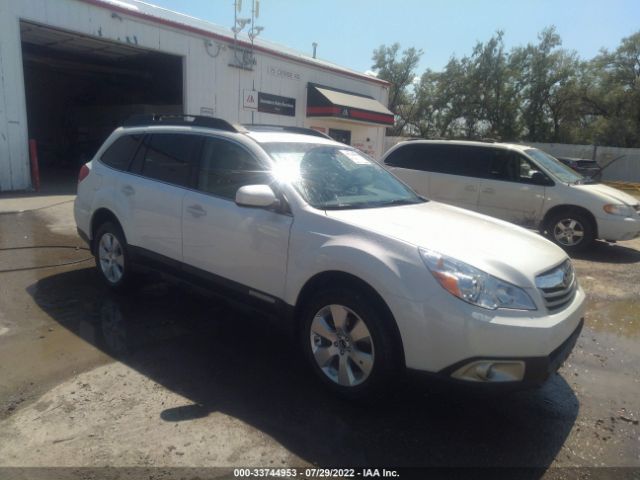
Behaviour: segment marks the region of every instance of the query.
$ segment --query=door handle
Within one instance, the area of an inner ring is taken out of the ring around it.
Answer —
[[[135,190],[132,186],[128,185],[127,185],[121,188],[122,193],[127,196],[130,196],[135,194]]]
[[[466,185],[465,187],[465,191],[474,192],[476,191],[476,186],[474,185]]]
[[[187,211],[193,216],[197,218],[200,217],[204,216],[207,214],[205,210],[199,205],[192,205],[188,207],[187,206]]]
[[[495,192],[494,188],[490,187],[487,187],[482,190],[483,193],[487,193],[491,194],[495,193]]]

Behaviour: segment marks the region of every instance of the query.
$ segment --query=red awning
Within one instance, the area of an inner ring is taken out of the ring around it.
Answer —
[[[377,124],[388,125],[394,125],[394,114],[380,102],[371,97],[360,95],[353,93],[331,89],[331,88],[309,84],[307,100],[307,117],[330,117],[348,119]]]

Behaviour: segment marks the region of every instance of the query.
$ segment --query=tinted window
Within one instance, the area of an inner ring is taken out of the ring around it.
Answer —
[[[204,146],[198,174],[198,190],[231,199],[235,199],[236,193],[239,188],[246,185],[265,184],[271,183],[271,176],[265,169],[248,151],[236,144],[222,139],[207,138]]]
[[[519,174],[518,158],[514,153],[507,150],[501,150],[495,149],[493,152],[490,165],[488,178],[497,180],[510,181],[516,181]]]
[[[141,135],[126,135],[117,139],[104,153],[101,157],[101,161],[112,168],[120,170],[127,170],[130,161],[138,148],[141,137]]]
[[[415,170],[424,170],[425,163],[422,159],[424,154],[419,149],[420,145],[416,144],[410,144],[408,145],[402,146],[393,151],[385,160],[386,165]]]
[[[451,145],[453,146],[440,146],[439,152],[434,157],[439,160],[434,167],[434,171],[447,174],[472,177],[480,177],[485,175],[490,161],[490,150],[486,148],[469,146]]]
[[[201,137],[185,134],[153,134],[146,136],[142,146],[133,163],[131,170],[150,178],[181,186],[188,186],[192,175],[193,165],[197,157],[202,141]]]
[[[488,168],[490,154],[489,149],[456,145],[428,144],[413,144],[398,148],[384,161],[387,165],[416,170],[456,175],[477,177],[485,175]]]

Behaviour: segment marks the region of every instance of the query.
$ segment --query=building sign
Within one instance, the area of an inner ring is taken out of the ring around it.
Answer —
[[[293,98],[285,97],[259,92],[258,95],[258,111],[260,112],[291,116],[295,116],[296,104],[296,100]]]
[[[301,79],[301,75],[299,73],[295,72],[288,71],[281,68],[280,67],[268,66],[266,71],[271,75],[280,78],[299,81]]]
[[[243,92],[243,105],[245,109],[256,110],[258,107],[258,92],[254,90],[246,90],[246,88]]]

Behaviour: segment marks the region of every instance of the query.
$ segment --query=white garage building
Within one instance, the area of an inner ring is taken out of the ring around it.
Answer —
[[[0,0],[0,192],[29,189],[32,185],[29,140],[36,140],[43,180],[75,175],[80,164],[90,158],[103,140],[114,128],[134,113],[181,113],[218,116],[234,123],[260,123],[316,128],[377,158],[384,148],[385,127],[393,123],[393,114],[386,108],[389,84],[373,77],[328,63],[257,39],[253,45],[246,39],[235,40],[231,31],[191,17],[132,0]]]

